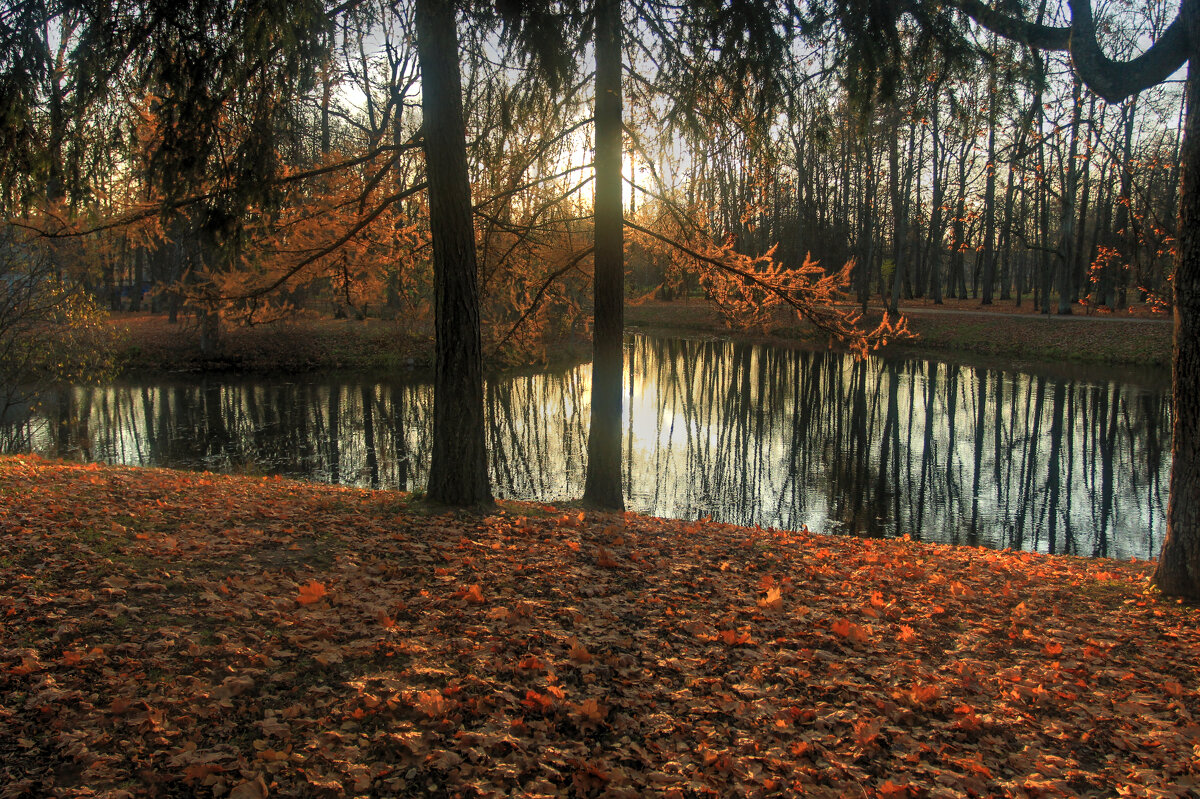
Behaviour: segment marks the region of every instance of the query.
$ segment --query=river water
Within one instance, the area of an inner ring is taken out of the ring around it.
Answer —
[[[1170,461],[1170,400],[1165,375],[1138,376],[1092,368],[1076,376],[958,365],[924,359],[845,356],[723,340],[661,338],[632,334],[626,344],[625,489],[629,508],[651,514],[870,536],[909,536],[921,540],[1121,558],[1156,556],[1161,545]],[[132,381],[96,388],[77,387],[43,397],[39,407],[12,418],[4,431],[8,448],[89,461],[254,474],[276,474],[347,485],[418,490],[427,478],[432,386],[415,374],[386,380],[339,376]],[[564,370],[496,377],[487,383],[488,443],[494,492],[501,497],[555,501],[582,495],[587,431],[590,364]]]

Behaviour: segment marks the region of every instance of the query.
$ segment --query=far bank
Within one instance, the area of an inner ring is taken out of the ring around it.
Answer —
[[[145,314],[116,314],[109,323],[121,334],[120,369],[126,375],[227,373],[258,374],[297,374],[333,371],[385,373],[432,367],[433,339],[429,326],[402,319],[349,320],[310,316],[250,327],[229,327],[215,351],[202,351],[198,326],[185,319],[170,325],[164,316]],[[945,359],[1012,363],[1031,367],[1100,364],[1156,369],[1170,367],[1172,325],[1163,315],[1076,314],[1068,317],[1042,315],[1006,306],[982,307],[971,301],[950,301],[940,306],[911,303],[900,307],[914,338],[889,343],[885,352]],[[781,312],[767,329],[733,329],[709,303],[698,299],[666,302],[652,300],[625,306],[627,328],[655,335],[707,335],[764,341],[803,348],[827,348],[830,341],[809,324]],[[587,359],[591,350],[585,331],[577,331],[554,344],[498,351],[485,340],[485,358],[492,369],[526,366],[565,365]],[[872,307],[861,322],[870,328],[878,324],[883,311]]]
[[[1076,364],[1101,364],[1156,369],[1169,368],[1171,361],[1172,326],[1169,317],[1139,309],[1129,314],[1077,313],[1069,316],[1045,315],[1008,305],[980,306],[976,301],[946,301],[943,305],[921,302],[902,303],[900,309],[914,338],[889,343],[887,353],[919,355],[951,360],[984,358],[990,362],[1011,361],[1026,366]],[[822,348],[829,345],[826,337],[806,322],[781,312],[766,330],[739,330],[731,328],[714,308],[703,300],[661,301],[651,300],[626,306],[626,325],[643,332],[723,335]],[[871,307],[860,323],[869,328],[878,325],[883,309]]]

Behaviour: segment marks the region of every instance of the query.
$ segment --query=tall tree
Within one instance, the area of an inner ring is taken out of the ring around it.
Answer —
[[[1174,414],[1170,492],[1167,511],[1167,532],[1154,580],[1163,593],[1200,599],[1200,0],[1182,0],[1178,15],[1164,33],[1141,55],[1128,61],[1113,61],[1105,55],[1097,39],[1091,0],[1070,0],[1071,21],[1067,26],[1045,26],[1004,14],[978,0],[957,0],[957,6],[975,21],[998,34],[1046,50],[1069,50],[1077,76],[1108,102],[1117,102],[1162,82],[1186,64],[1188,72],[1180,163],[1180,199],[1178,211],[1178,240],[1174,280],[1173,402]]]
[[[593,362],[588,458],[584,498],[585,503],[609,509],[624,509],[621,476],[621,438],[624,305],[624,260],[622,192],[622,20],[620,0],[595,0],[595,46],[596,62],[594,126],[595,134],[595,219]]]
[[[478,279],[470,185],[468,177],[455,4],[441,0],[417,0],[415,7],[417,45],[422,77],[423,142],[425,151],[435,278],[435,388],[432,457],[427,495],[435,501],[460,506],[491,504],[492,498],[487,472]]]

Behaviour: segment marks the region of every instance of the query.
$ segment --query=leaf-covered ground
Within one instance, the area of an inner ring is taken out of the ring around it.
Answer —
[[[675,796],[1200,796],[1200,611],[1147,594],[1148,565],[792,533],[504,503],[492,516],[434,515],[400,494],[178,472],[71,465],[26,458],[0,459],[0,796]]]

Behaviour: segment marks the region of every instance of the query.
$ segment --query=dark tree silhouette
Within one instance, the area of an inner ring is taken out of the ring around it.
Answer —
[[[466,151],[455,5],[439,0],[417,0],[415,11],[418,53],[422,76],[423,137],[426,162],[436,294],[435,317],[436,352],[433,445],[428,494],[433,501],[460,506],[492,503],[487,471],[479,304],[475,242]]]
[[[591,411],[584,502],[597,507],[623,510],[624,504],[621,477],[621,439],[624,303],[624,270],[622,188],[622,25],[620,0],[597,0],[595,11],[596,92],[595,99],[595,224],[593,353]]]

